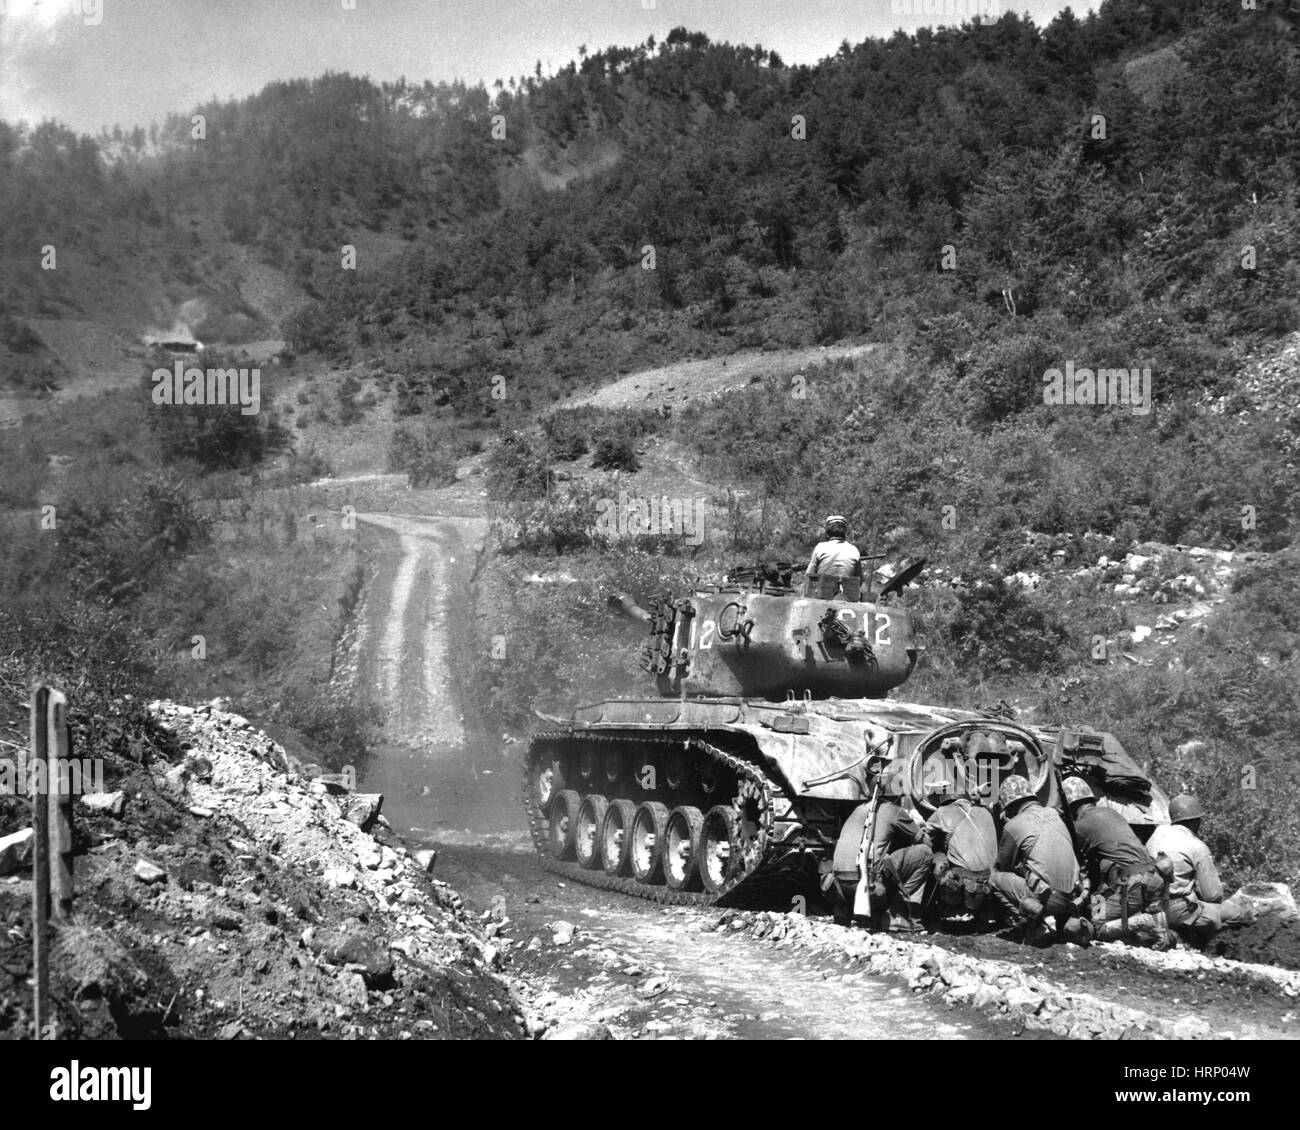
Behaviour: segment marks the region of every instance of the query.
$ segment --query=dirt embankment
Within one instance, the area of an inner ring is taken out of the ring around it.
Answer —
[[[525,1036],[528,1024],[510,985],[497,973],[499,952],[467,914],[454,891],[432,878],[389,829],[373,797],[352,793],[311,766],[296,765],[282,748],[238,715],[159,702],[150,709],[170,743],[105,768],[107,793],[77,804],[76,912],[73,923],[56,929],[52,975],[56,1034],[71,1038],[512,1038]],[[0,1037],[31,1037],[30,878],[24,872],[0,882]]]

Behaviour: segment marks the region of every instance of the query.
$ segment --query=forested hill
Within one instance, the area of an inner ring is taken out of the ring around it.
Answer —
[[[680,28],[659,42],[587,52],[558,72],[482,87],[374,83],[342,74],[273,85],[244,101],[200,106],[148,132],[83,139],[52,123],[30,131],[0,125],[0,298],[11,340],[22,316],[79,316],[131,323],[200,296],[214,312],[210,337],[287,335],[298,349],[371,357],[400,341],[409,384],[469,412],[490,411],[485,374],[507,373],[529,401],[659,359],[736,347],[904,335],[943,363],[985,344],[997,351],[981,411],[1000,417],[1037,391],[1023,380],[1003,388],[993,370],[1023,374],[1081,341],[1097,364],[1153,364],[1165,374],[1157,398],[1224,388],[1245,348],[1296,328],[1300,238],[1296,209],[1300,74],[1295,34],[1271,14],[1213,0],[1108,0],[1084,19],[1065,12],[1041,30],[1022,16],[850,45],[813,67],[790,67],[765,48],[719,44]],[[248,278],[265,269],[282,273],[294,302],[264,303]],[[42,246],[59,247],[59,270],[41,270]],[[357,248],[356,271],[342,269],[342,246]]]

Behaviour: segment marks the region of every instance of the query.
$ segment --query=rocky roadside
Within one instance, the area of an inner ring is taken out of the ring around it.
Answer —
[[[865,933],[799,915],[729,910],[718,916],[713,928],[720,932],[741,932],[773,944],[837,958],[873,974],[904,978],[909,989],[952,1005],[974,1008],[996,1019],[1009,1019],[1026,1028],[1079,1039],[1232,1039],[1256,1035],[1300,1037],[1300,1024],[1296,1024],[1296,1002],[1300,994],[1300,972],[1244,963],[1185,950],[1160,954],[1114,943],[1082,951],[1071,945],[1056,948],[1054,957],[1077,958],[1089,968],[1086,978],[1099,992],[1068,985],[1064,977],[1026,967],[1022,946],[1015,961],[953,952],[948,946]],[[1178,1007],[1190,996],[1185,986],[1188,980],[1210,984],[1225,999],[1248,1011],[1247,992],[1270,1001],[1277,1015],[1266,1031],[1244,1030],[1230,1019],[1236,1008]],[[1132,986],[1145,978],[1163,981],[1157,994],[1169,1006],[1157,1012],[1146,1006],[1150,985]]]
[[[108,765],[106,793],[82,798],[77,811],[76,910],[74,922],[55,931],[52,972],[57,1034],[71,1038],[379,1038],[528,1038],[529,1026],[519,996],[499,971],[500,954],[451,888],[432,877],[429,855],[414,856],[387,825],[379,797],[354,794],[343,780],[295,760],[245,719],[218,709],[156,702],[148,710],[173,747]],[[0,1038],[31,1036],[30,880],[24,870],[0,882]]]

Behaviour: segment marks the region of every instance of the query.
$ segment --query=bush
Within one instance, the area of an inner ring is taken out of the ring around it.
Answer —
[[[986,673],[999,672],[1050,671],[1060,667],[1069,635],[1060,622],[1035,605],[1018,585],[997,574],[986,573],[975,578],[966,589],[959,590],[957,614],[944,630],[961,660]]]
[[[347,766],[352,766],[360,777],[371,758],[369,743],[370,730],[379,723],[379,711],[372,702],[341,700],[324,687],[312,685],[293,689],[284,696],[283,716],[285,721],[308,741],[318,762],[332,772],[340,772]]]
[[[206,471],[245,468],[259,463],[289,447],[289,435],[273,414],[264,409],[252,414],[243,414],[240,404],[187,404],[155,405],[150,402],[147,416],[148,424],[161,459],[172,464],[193,462]],[[203,368],[238,368],[217,354],[204,356]],[[143,385],[151,394],[155,383],[147,374]]]
[[[390,471],[407,473],[411,488],[419,489],[430,485],[437,486],[450,485],[456,481],[457,467],[455,453],[451,450],[447,433],[430,425],[420,428],[397,427],[391,437],[388,455],[388,466]]]
[[[593,456],[592,466],[598,469],[631,473],[639,471],[640,465],[633,441],[625,436],[605,437],[600,440]]]
[[[589,415],[578,410],[564,410],[550,413],[542,420],[542,427],[549,446],[551,458],[558,462],[569,462],[588,452],[590,448],[589,444],[591,419]]]
[[[544,439],[534,433],[516,431],[503,434],[488,456],[486,470],[487,497],[494,501],[525,501],[546,497],[548,483],[550,454]]]
[[[60,563],[84,594],[118,605],[137,598],[161,569],[205,543],[209,535],[209,523],[199,514],[188,487],[157,476],[132,479],[125,498],[115,496],[111,488],[100,495],[84,491],[68,491],[68,499],[58,511],[57,537]]]

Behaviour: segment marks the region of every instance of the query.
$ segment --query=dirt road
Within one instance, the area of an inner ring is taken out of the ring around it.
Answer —
[[[619,1035],[649,1037],[884,1037],[987,1038],[995,1028],[982,1019],[914,1001],[897,982],[818,963],[743,939],[712,934],[708,912],[665,910],[560,881],[541,870],[524,840],[517,790],[519,745],[503,746],[489,739],[473,715],[472,690],[463,689],[456,664],[457,640],[470,640],[468,581],[485,523],[467,518],[358,514],[368,530],[377,571],[362,610],[360,676],[382,705],[388,737],[362,787],[385,793],[385,813],[401,834],[440,851],[437,875],[459,889],[471,907],[509,917],[502,944],[510,956],[507,968],[523,981],[539,1013],[556,1024],[597,1019]],[[557,945],[547,924],[567,921],[578,928],[572,941]]]
[[[540,1017],[554,1028],[598,1024],[621,1038],[819,1037],[1031,1038],[1035,1028],[907,990],[898,977],[865,972],[844,960],[857,932],[834,933],[829,950],[777,945],[719,927],[718,914],[706,910],[670,909],[562,881],[541,868],[526,841],[518,795],[520,743],[506,744],[485,729],[473,710],[477,696],[457,655],[474,640],[469,580],[484,532],[482,519],[361,514],[378,569],[361,612],[359,673],[383,707],[388,736],[363,787],[386,794],[385,813],[402,835],[439,851],[437,875],[457,888],[476,912],[496,919],[501,958]],[[1191,965],[1151,964],[1123,947],[1028,949],[998,939],[933,936],[924,941],[953,954],[1008,965],[1065,993],[1082,993],[1162,1019],[1190,1016],[1201,1035],[1296,1038],[1295,994],[1264,982],[1233,961],[1213,966],[1194,954]]]

